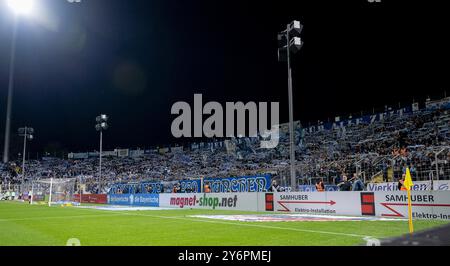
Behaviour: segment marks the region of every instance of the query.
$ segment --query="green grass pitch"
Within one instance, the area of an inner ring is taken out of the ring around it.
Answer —
[[[384,221],[294,222],[243,222],[206,219],[189,217],[191,215],[208,214],[248,214],[249,212],[189,209],[177,210],[139,211],[110,211],[56,206],[52,207],[16,202],[0,202],[0,246],[34,245],[39,246],[65,246],[68,239],[75,238],[79,239],[82,246],[204,246],[269,246],[360,245],[366,242],[362,239],[366,236],[378,238],[383,238],[402,235],[408,233],[408,225],[406,221]],[[446,224],[442,221],[432,221],[416,220],[413,225],[417,231]]]

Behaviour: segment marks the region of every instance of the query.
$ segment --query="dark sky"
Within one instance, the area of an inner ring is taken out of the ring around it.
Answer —
[[[428,1],[405,1],[383,0],[380,4],[366,1],[312,1],[177,0],[84,0],[80,3],[69,3],[64,0],[40,0],[37,17],[22,18],[19,25],[13,110],[11,155],[15,156],[22,145],[16,133],[19,126],[27,125],[35,127],[36,138],[31,145],[31,152],[39,152],[50,147],[57,147],[72,151],[98,150],[98,135],[94,128],[96,114],[107,113],[110,117],[110,128],[104,135],[105,149],[120,147],[141,147],[187,141],[171,138],[170,125],[174,117],[169,114],[173,103],[180,100],[193,103],[193,93],[202,93],[205,101],[280,101],[281,121],[287,122],[287,75],[286,64],[277,62],[277,35],[292,19],[300,20],[304,26],[302,37],[305,43],[301,51],[293,57],[293,67],[295,118],[307,122],[351,113],[369,112],[374,107],[411,102],[413,98],[422,100],[428,95],[437,97],[449,92],[449,17],[444,5]],[[13,17],[2,1],[0,7],[0,132],[2,151]]]

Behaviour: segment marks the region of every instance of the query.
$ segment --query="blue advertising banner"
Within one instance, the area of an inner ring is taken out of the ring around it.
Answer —
[[[265,192],[269,190],[271,183],[271,175],[267,174],[266,175],[248,176],[239,177],[217,178],[204,178],[204,185],[209,183],[212,193],[239,192]],[[192,192],[201,193],[201,180],[184,180],[180,181],[181,191],[182,193],[186,192]]]
[[[195,180],[184,180],[180,181],[180,187],[181,193],[200,193],[201,191],[201,180],[199,179]]]
[[[108,194],[107,197],[107,203],[109,204],[126,205],[130,205],[130,198],[131,194]]]
[[[221,178],[204,178],[204,185],[209,183],[212,193],[237,192],[264,192],[268,191],[271,185],[271,174],[266,174],[263,175]],[[130,202],[125,199],[125,195],[130,195],[153,194],[162,193],[164,187],[161,182],[143,182],[141,183],[126,184],[122,183],[112,185],[108,193],[108,194],[114,198],[120,199],[119,202]],[[181,193],[201,193],[202,187],[200,178],[195,180],[185,180],[179,181]]]
[[[269,190],[271,183],[271,175],[267,174],[268,175],[248,176],[239,177],[219,178],[204,178],[204,184],[209,183],[211,188],[211,192],[215,193],[236,192],[265,192]]]
[[[152,194],[161,193],[163,190],[163,184],[160,182],[143,182],[141,183],[131,183],[133,184],[123,183],[113,184],[110,189],[108,193],[109,194],[137,194],[141,193]]]
[[[107,203],[110,204],[119,205],[142,206],[155,207],[159,207],[159,194],[110,194],[108,195],[107,196]]]
[[[144,182],[140,183],[140,189],[139,193],[148,193],[152,194],[161,193],[163,192],[163,184],[160,182]]]

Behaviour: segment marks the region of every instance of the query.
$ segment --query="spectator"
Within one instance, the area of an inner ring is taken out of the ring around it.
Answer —
[[[339,184],[338,185],[339,190],[342,191],[350,191],[351,189],[351,183],[348,179],[347,176],[344,175],[343,178],[343,182],[342,182]]]
[[[355,191],[363,191],[364,189],[364,184],[356,173],[355,172],[353,179],[352,190]]]
[[[406,191],[408,189],[404,186],[405,176],[404,174],[401,179],[399,181],[397,185],[398,189],[402,191]]]
[[[280,192],[280,190],[281,190],[279,185],[277,183],[275,179],[274,181],[273,179],[272,184],[269,190],[269,191],[274,192]]]
[[[207,182],[204,186],[204,193],[210,193],[211,192],[211,188],[209,182]]]
[[[325,190],[325,186],[323,182],[323,178],[321,178],[316,184],[315,186],[317,191],[320,192],[324,192]]]

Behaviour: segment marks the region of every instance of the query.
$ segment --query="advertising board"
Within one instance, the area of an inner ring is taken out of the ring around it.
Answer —
[[[397,182],[388,182],[386,183],[371,183],[367,184],[366,190],[369,191],[399,191]],[[424,191],[431,190],[431,181],[414,181],[414,186],[413,184],[412,190],[417,191]],[[448,180],[434,180],[433,183],[433,190],[450,190],[450,181]]]
[[[447,191],[411,191],[412,213],[413,219],[431,219],[450,220],[450,193]],[[408,217],[408,205],[406,192],[402,191],[397,192],[379,192],[375,193],[375,211],[377,216],[386,217],[393,217],[404,218]]]
[[[267,174],[265,175],[246,176],[238,177],[216,178],[204,178],[203,185],[209,183],[211,188],[211,192],[215,193],[254,192],[265,192],[269,190],[271,183],[271,175]],[[197,179],[198,180],[186,180],[180,181],[181,190],[184,194],[185,190],[192,191],[199,193],[201,192],[201,180]]]
[[[105,194],[82,194],[81,201],[81,203],[85,203],[102,204],[107,204],[107,195]],[[76,202],[80,202],[79,194],[74,194],[73,196],[73,200]]]
[[[361,215],[360,200],[360,192],[298,192],[294,193],[274,193],[274,211],[285,212],[293,212],[313,214],[320,214]]]
[[[273,202],[269,202],[266,195],[265,207],[259,211],[271,211],[314,214],[341,215],[348,215],[363,216],[367,215],[381,217],[408,218],[408,212],[407,195],[406,191],[399,191],[395,192],[312,192],[280,193],[270,193]],[[447,191],[411,191],[413,219],[417,219],[450,220],[450,193]]]
[[[108,195],[107,196],[107,202],[108,204],[119,205],[142,206],[155,207],[159,207],[159,194],[110,194]]]
[[[160,207],[167,207],[190,208],[209,209],[232,210],[254,211],[258,211],[258,193],[171,193],[173,194],[166,193],[164,194],[160,194]]]

